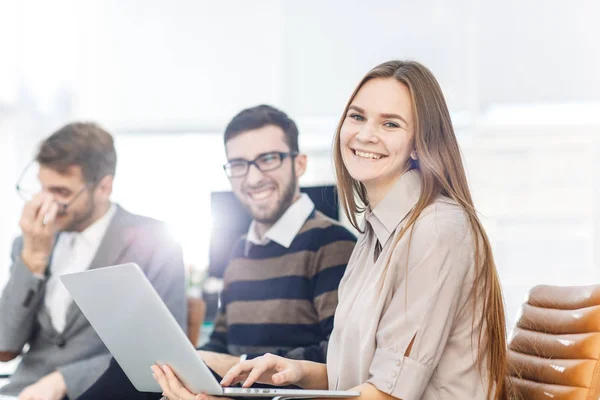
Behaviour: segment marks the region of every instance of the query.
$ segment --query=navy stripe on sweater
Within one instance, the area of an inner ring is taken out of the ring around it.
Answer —
[[[236,324],[229,326],[229,337],[236,337],[236,345],[245,346],[273,346],[274,348],[281,347],[296,347],[305,346],[311,344],[318,344],[322,335],[321,328],[318,324],[309,325],[299,324]]]
[[[307,251],[316,252],[322,247],[335,242],[346,241],[356,242],[356,238],[344,227],[337,225],[333,225],[325,228],[314,228],[300,234],[294,239],[289,248],[286,248],[274,242],[270,242],[267,246],[251,246],[248,256],[244,255],[245,240],[240,241],[233,251],[232,258],[266,259],[278,257],[302,251]]]
[[[287,277],[276,278],[259,281],[241,281],[230,283],[227,289],[226,299],[227,303],[238,301],[251,301],[281,299],[305,299],[309,298],[312,301],[309,288],[310,282],[309,278],[298,276],[285,276]]]
[[[231,255],[236,267],[225,272],[225,287],[221,295],[221,310],[217,325],[219,331],[213,334],[210,341],[204,348],[208,350],[248,354],[255,357],[257,349],[293,358],[324,362],[328,340],[333,326],[332,311],[337,303],[335,294],[314,301],[321,295],[336,291],[347,266],[342,263],[348,260],[356,239],[350,232],[334,221],[327,220],[319,213],[313,213],[307,223],[317,222],[318,227],[308,229],[295,237],[288,249],[272,241],[265,245],[249,245],[249,254],[245,254],[246,242],[244,237],[238,242]],[[287,323],[282,323],[280,318],[270,318],[261,307],[261,302],[276,300],[302,300],[298,302],[287,302],[285,312]],[[253,307],[246,309],[249,314],[244,314],[243,320],[239,320],[234,312],[227,314],[228,306],[240,302],[254,302]],[[268,263],[269,277],[253,275],[254,271],[260,272],[261,259]],[[252,260],[252,268],[244,269],[244,260]],[[314,254],[323,248],[323,257]],[[306,300],[314,306],[313,310],[306,306]],[[291,268],[277,268],[279,263]],[[331,266],[332,260],[340,265]],[[262,322],[247,323],[254,320]]]

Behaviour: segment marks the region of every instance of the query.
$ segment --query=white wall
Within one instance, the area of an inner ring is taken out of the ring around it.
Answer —
[[[556,1],[532,0],[527,1],[510,0],[501,2],[493,1],[480,1],[478,47],[478,79],[481,107],[485,108],[493,103],[600,101],[600,75],[600,56],[597,39],[600,35],[600,26],[597,22],[597,17],[600,13],[600,2],[594,0]]]
[[[283,35],[285,43],[283,53],[284,64],[283,83],[284,91],[282,103],[295,114],[308,115],[337,116],[360,78],[372,67],[386,60],[397,58],[410,58],[422,61],[434,71],[444,88],[452,109],[459,111],[467,108],[468,101],[469,41],[470,17],[469,0],[441,1],[437,0],[411,1],[388,0],[366,3],[359,0],[324,2],[316,0],[282,2],[284,13]]]
[[[280,55],[281,39],[280,2],[275,0],[254,2],[240,1],[201,2],[190,0],[168,2],[153,0],[149,1],[108,1],[97,4],[90,26],[86,27],[88,48],[77,88],[78,104],[74,114],[101,120],[116,128],[163,127],[167,126],[184,127],[223,121],[248,104],[277,102],[279,96],[281,65]]]

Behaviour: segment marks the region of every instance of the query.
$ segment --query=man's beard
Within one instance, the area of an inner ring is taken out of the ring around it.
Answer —
[[[62,231],[68,232],[79,231],[81,226],[85,225],[93,215],[95,211],[96,207],[93,196],[92,195],[87,203],[86,210],[81,213],[77,212],[72,213],[73,218],[72,220]],[[68,207],[66,212],[69,212]]]
[[[294,169],[292,169],[292,176],[288,184],[284,189],[281,197],[273,211],[267,214],[263,213],[255,212],[250,208],[251,213],[254,220],[262,224],[271,225],[277,222],[285,212],[286,212],[293,202],[298,182]]]

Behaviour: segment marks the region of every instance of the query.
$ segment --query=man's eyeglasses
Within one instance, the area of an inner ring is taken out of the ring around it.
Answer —
[[[19,196],[26,202],[32,200],[35,195],[41,191],[41,188],[31,189],[24,187],[24,182],[29,171],[31,171],[33,166],[35,162],[30,162],[25,168],[19,177],[16,185],[16,189]],[[66,213],[68,207],[73,204],[82,193],[86,190],[94,186],[92,183],[87,183],[77,191],[67,202],[63,202],[55,201],[58,206],[58,214],[61,215]]]
[[[229,178],[245,177],[249,171],[250,165],[254,165],[259,171],[264,172],[275,170],[281,166],[285,158],[289,157],[292,158],[298,155],[298,152],[270,152],[259,155],[256,159],[250,161],[241,159],[233,159],[223,166],[226,174]]]

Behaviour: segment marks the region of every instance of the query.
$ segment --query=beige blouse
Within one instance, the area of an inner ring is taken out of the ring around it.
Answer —
[[[461,208],[449,199],[441,197],[424,210],[414,226],[409,250],[410,230],[393,249],[396,237],[419,197],[421,187],[420,172],[410,171],[403,175],[372,212],[367,212],[365,233],[361,235],[349,261],[347,269],[339,288],[339,300],[328,350],[327,363],[329,389],[345,390],[369,382],[382,391],[402,400],[433,399],[487,399],[487,369],[484,362],[481,368],[476,365],[478,325],[472,326],[474,309],[470,294],[474,280],[474,247],[466,214]],[[393,255],[389,267],[384,266],[391,251]],[[404,356],[414,337],[414,342],[409,355]]]

